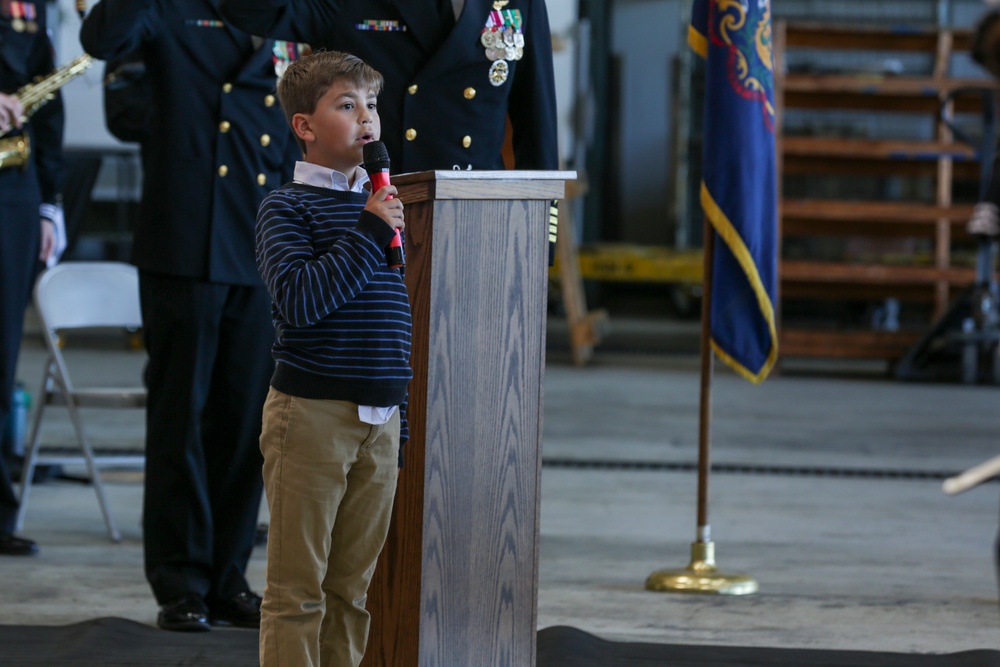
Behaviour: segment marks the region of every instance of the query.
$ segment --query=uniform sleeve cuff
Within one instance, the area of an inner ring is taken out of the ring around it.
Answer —
[[[62,217],[61,210],[57,205],[48,203],[42,203],[40,206],[40,217],[55,222]]]
[[[48,268],[53,267],[60,259],[67,247],[68,241],[63,212],[61,206],[47,203],[40,204],[39,217],[53,222],[55,238],[55,244],[46,264]]]

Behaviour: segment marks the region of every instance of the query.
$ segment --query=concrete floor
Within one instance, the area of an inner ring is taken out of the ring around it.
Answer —
[[[600,348],[589,368],[573,368],[562,351],[550,350],[546,373],[541,520],[541,555],[538,626],[568,624],[609,639],[676,643],[824,648],[935,653],[1000,647],[1000,611],[993,543],[998,527],[997,484],[990,483],[953,498],[941,492],[941,478],[1000,454],[1000,393],[996,387],[900,383],[837,365],[805,374],[786,364],[784,372],[755,387],[718,367],[713,379],[712,462],[722,467],[709,482],[709,515],[720,571],[750,574],[761,584],[759,594],[737,597],[645,592],[642,583],[653,570],[685,567],[695,537],[699,367],[687,336],[679,354],[644,356]],[[153,624],[157,610],[143,578],[139,521],[142,476],[132,472],[112,472],[107,484],[124,542],[109,543],[92,489],[79,483],[55,480],[34,488],[23,533],[41,542],[39,557],[0,561],[0,623],[65,624],[107,615]],[[72,358],[85,371],[116,381],[137,378],[144,358],[118,341],[100,343]],[[90,414],[95,443],[132,448],[142,446],[141,414],[117,411]],[[18,373],[33,392],[43,358],[40,345],[29,335]],[[57,408],[44,440],[50,443],[72,443],[66,420]],[[249,570],[256,589],[263,587],[264,552],[256,550]]]

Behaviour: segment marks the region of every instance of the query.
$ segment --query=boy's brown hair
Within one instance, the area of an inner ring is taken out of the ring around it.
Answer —
[[[337,51],[319,51],[291,63],[285,70],[277,84],[277,95],[286,118],[291,127],[293,115],[300,113],[306,114],[314,112],[319,99],[337,82],[345,81],[360,88],[367,88],[379,95],[385,82],[382,75],[358,57],[351,54]],[[305,153],[305,146],[304,142],[296,136],[296,140]]]

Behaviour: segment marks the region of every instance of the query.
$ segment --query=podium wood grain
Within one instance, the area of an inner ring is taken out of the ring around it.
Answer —
[[[406,445],[390,533],[368,595],[373,624],[364,666],[534,666],[537,603],[538,527],[547,274],[549,200],[563,197],[564,183],[573,172],[423,172],[392,178],[406,207],[406,276],[413,317],[412,380],[409,397],[410,442]]]

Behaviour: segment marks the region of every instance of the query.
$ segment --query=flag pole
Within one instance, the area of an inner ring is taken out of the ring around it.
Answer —
[[[713,286],[713,271],[715,232],[707,216],[704,223],[701,337],[700,345],[701,355],[697,511],[697,530],[696,539],[691,548],[691,559],[686,568],[656,571],[650,574],[645,583],[646,590],[658,592],[676,592],[737,595],[751,594],[758,591],[758,583],[751,577],[741,574],[726,574],[719,572],[715,562],[715,546],[711,539],[711,531],[708,519],[708,486],[711,464],[710,450],[711,384],[713,369],[713,352],[711,344],[711,306]]]

